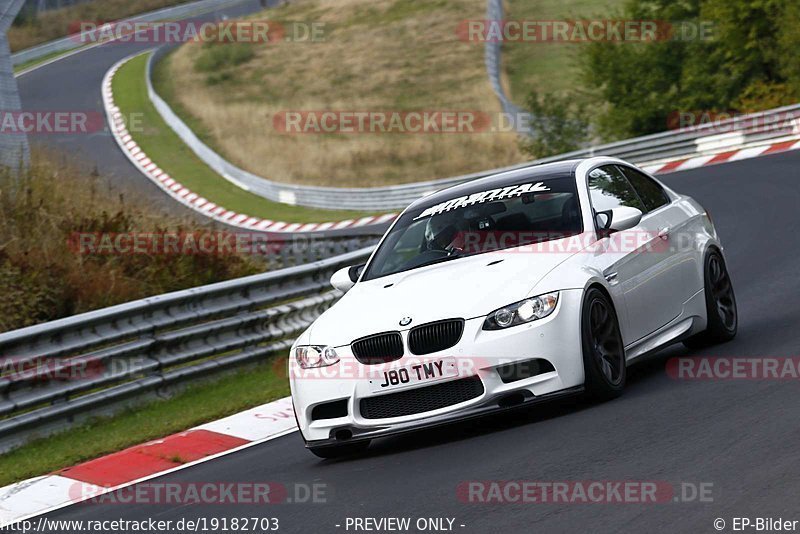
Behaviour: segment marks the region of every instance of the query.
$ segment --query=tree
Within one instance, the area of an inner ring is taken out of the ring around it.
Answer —
[[[797,60],[800,40],[796,27],[800,19],[800,6],[793,0],[630,0],[624,10],[623,19],[671,21],[676,27],[703,28],[711,24],[711,38],[681,39],[681,32],[655,42],[625,43],[592,43],[583,50],[580,57],[583,88],[597,98],[599,113],[596,119],[596,131],[604,139],[611,140],[667,130],[669,118],[677,112],[748,112],[795,102],[800,98],[800,64]]]
[[[529,95],[526,102],[526,108],[530,113],[530,126],[534,136],[520,142],[521,149],[534,157],[539,158],[568,152],[579,149],[588,141],[589,133],[589,122],[586,111],[586,106],[571,95],[539,94],[533,90]]]

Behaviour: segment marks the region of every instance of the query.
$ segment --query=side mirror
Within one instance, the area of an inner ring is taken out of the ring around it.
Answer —
[[[599,229],[607,233],[626,230],[637,226],[641,220],[643,213],[637,208],[621,206],[613,209],[597,213],[595,217]]]
[[[346,292],[354,286],[358,279],[365,264],[360,265],[345,267],[335,272],[332,276],[330,280],[331,285],[336,289],[341,291]]]

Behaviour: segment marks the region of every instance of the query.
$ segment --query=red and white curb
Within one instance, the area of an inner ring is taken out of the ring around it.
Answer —
[[[113,77],[122,65],[141,54],[134,54],[116,63],[105,75],[102,84],[102,99],[111,132],[122,151],[139,170],[143,174],[174,199],[196,212],[225,224],[249,230],[289,233],[302,232],[315,232],[353,228],[385,223],[394,219],[398,214],[392,213],[333,222],[313,223],[291,223],[258,218],[230,210],[196,194],[171,177],[152,161],[136,142],[127,127],[123,115],[114,101],[112,85]]]
[[[43,476],[16,483],[0,489],[0,528],[96,497],[253,446],[293,432],[297,429],[291,399],[287,397],[186,431],[140,445]]]
[[[705,166],[731,162],[762,156],[793,150],[800,149],[800,135],[791,135],[783,138],[775,139],[766,142],[754,143],[750,145],[744,145],[721,152],[680,157],[676,159],[665,161],[640,165],[643,169],[653,174],[664,174],[693,169]]]

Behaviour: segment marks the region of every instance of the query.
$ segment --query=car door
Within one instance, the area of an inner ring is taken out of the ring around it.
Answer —
[[[631,344],[666,324],[676,316],[675,298],[667,293],[671,290],[666,284],[668,278],[663,265],[663,254],[656,252],[664,248],[663,237],[658,235],[660,220],[657,213],[649,213],[646,206],[621,170],[615,165],[603,165],[591,171],[588,176],[588,185],[591,203],[595,213],[621,206],[635,207],[643,212],[642,221],[636,227],[604,237],[603,251],[605,267],[603,273],[610,286],[621,292],[626,307],[625,344]]]
[[[625,165],[617,165],[629,181],[647,209],[646,223],[647,229],[660,237],[651,253],[660,264],[662,284],[657,298],[672,309],[675,317],[683,311],[683,304],[687,301],[699,290],[697,273],[699,268],[697,264],[698,254],[693,232],[687,230],[686,226],[689,221],[685,209],[672,200],[659,183],[639,170]]]

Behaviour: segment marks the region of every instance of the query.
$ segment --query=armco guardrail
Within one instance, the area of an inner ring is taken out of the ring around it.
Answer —
[[[303,265],[368,247],[374,246],[381,236],[371,232],[358,235],[331,235],[324,232],[313,232],[283,235],[275,233],[256,231],[251,232],[247,231],[243,233],[231,233],[229,242],[233,248],[237,239],[241,239],[242,251],[253,254],[256,260],[262,262],[266,270],[274,270]]]
[[[503,110],[518,133],[526,135],[533,135],[534,133],[529,126],[520,120],[525,112],[510,100],[502,83],[502,61],[501,57],[502,41],[495,39],[488,39],[485,44],[484,51],[487,76],[494,92]],[[487,5],[486,19],[490,21],[500,21],[504,20],[503,0],[488,0]]]
[[[199,0],[150,12],[126,19],[125,22],[151,22],[167,20],[175,20],[196,14],[200,14],[217,9],[242,3],[248,0]],[[19,65],[55,54],[68,52],[82,47],[93,42],[94,31],[85,31],[23,50],[17,52],[12,55],[13,66]]]
[[[0,387],[0,452],[36,436],[43,436],[97,414],[113,411],[153,394],[240,366],[257,362],[286,351],[296,337],[322,312],[337,300],[339,293],[329,288],[330,275],[342,267],[363,263],[372,251],[367,248],[305,265],[148,298],[6,333],[0,334],[0,359],[3,363]]]

